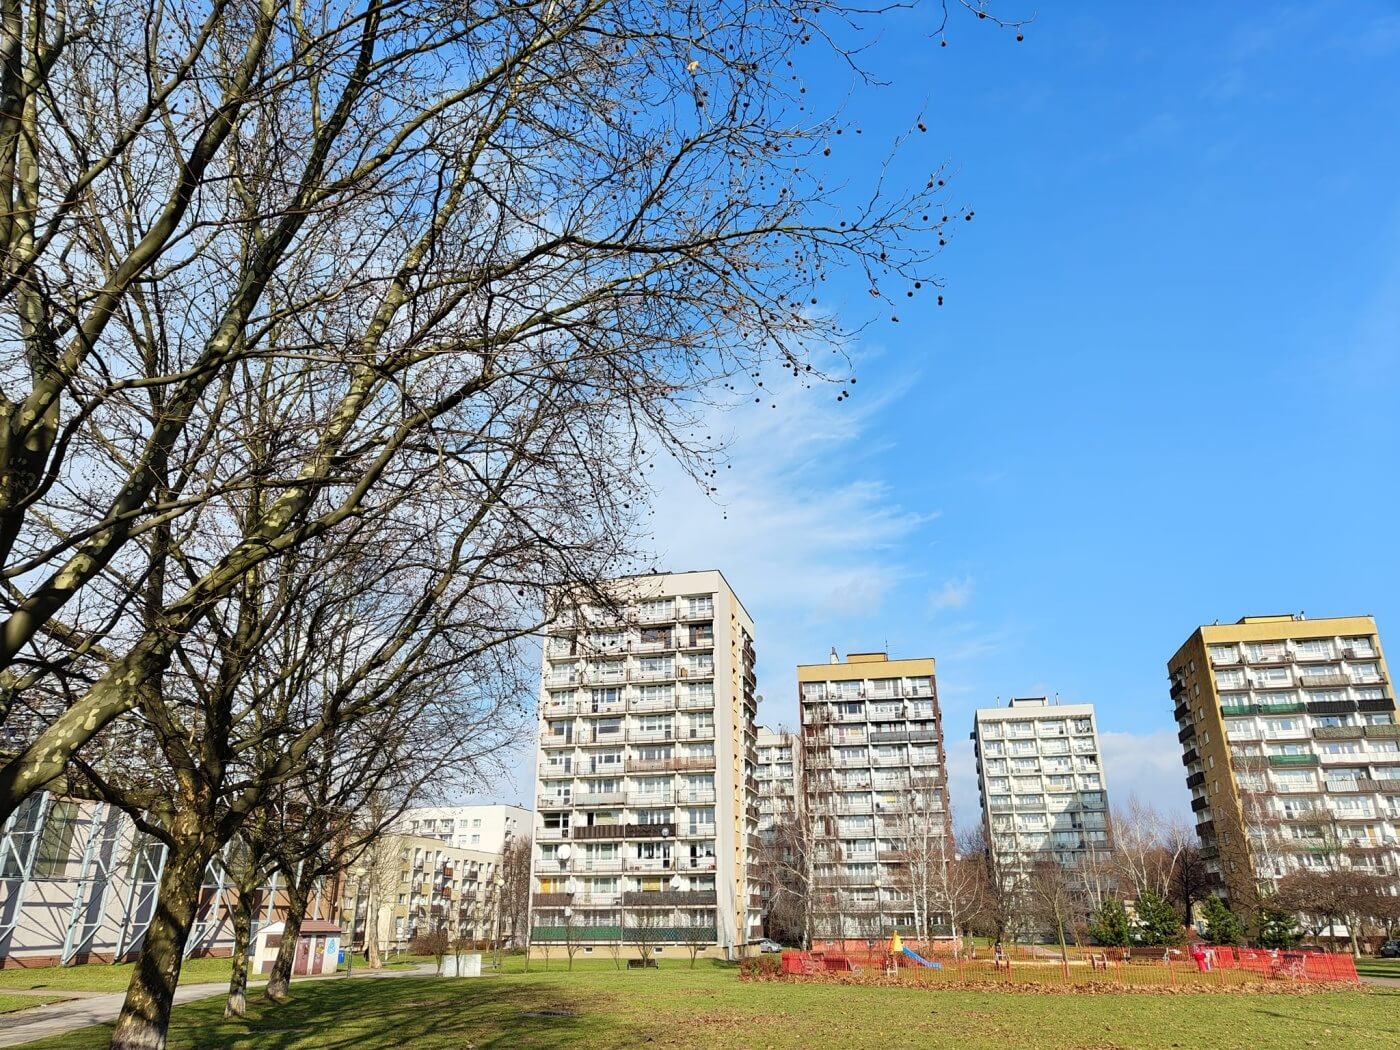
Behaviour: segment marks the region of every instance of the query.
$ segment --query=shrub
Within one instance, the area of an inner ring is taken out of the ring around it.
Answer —
[[[767,954],[756,957],[746,958],[740,961],[740,976],[746,978],[759,978],[776,976],[780,970],[780,957],[772,954]]]
[[[1240,945],[1244,938],[1243,924],[1229,909],[1221,898],[1211,895],[1205,902],[1203,907],[1205,923],[1204,936],[1209,943],[1215,945]]]
[[[1098,945],[1112,947],[1121,947],[1129,945],[1131,938],[1131,923],[1122,902],[1115,899],[1105,899],[1088,926],[1088,933]]]

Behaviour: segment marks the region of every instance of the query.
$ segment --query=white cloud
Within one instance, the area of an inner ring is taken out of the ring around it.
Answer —
[[[1173,729],[1162,729],[1144,734],[1128,732],[1099,732],[1110,805],[1121,806],[1134,797],[1160,811],[1173,820],[1184,820],[1194,827],[1195,821],[1190,809],[1190,794],[1186,787],[1181,757],[1181,748]]]
[[[974,582],[971,576],[964,576],[960,578],[947,580],[932,597],[931,606],[934,611],[963,608],[970,600],[973,592]]]
[[[880,648],[884,637],[865,637],[892,588],[915,574],[900,552],[909,535],[938,514],[915,514],[900,504],[892,487],[874,473],[871,463],[879,449],[870,433],[880,414],[890,410],[902,391],[856,397],[838,404],[834,387],[818,384],[808,390],[793,385],[779,391],[778,408],[749,404],[714,416],[717,432],[730,431],[729,468],[720,470],[718,494],[713,502],[670,462],[657,469],[653,547],[661,570],[720,568],[755,620],[760,692],[766,697],[759,718],[766,723],[796,724],[795,664],[822,661],[831,647]]]

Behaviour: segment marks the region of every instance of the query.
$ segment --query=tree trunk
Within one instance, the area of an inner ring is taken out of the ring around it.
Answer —
[[[253,894],[240,887],[237,904],[232,916],[234,937],[231,959],[231,972],[228,996],[224,1013],[224,1017],[243,1017],[246,1013],[246,993],[248,978],[248,949],[251,937]]]
[[[374,889],[372,885],[367,895],[365,929],[365,948],[368,969],[379,969],[383,967],[379,941],[378,903],[374,898]]]
[[[157,907],[143,939],[121,1012],[117,1020],[110,1045],[113,1050],[163,1050],[166,1044],[170,1013],[183,959],[184,949],[197,912],[200,889],[206,866],[214,851],[212,844],[203,841],[192,845],[177,836],[177,845],[170,848],[162,871]]]
[[[277,1003],[286,1001],[296,953],[296,946],[300,929],[310,897],[310,893],[315,877],[309,865],[303,868],[302,875],[288,880],[288,904],[281,944],[264,990],[264,997],[268,1000]]]

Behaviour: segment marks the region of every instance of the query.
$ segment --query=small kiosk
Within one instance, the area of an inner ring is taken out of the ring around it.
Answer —
[[[339,924],[330,921],[306,919],[302,922],[298,936],[292,974],[299,975],[331,974],[337,971],[341,932]],[[276,959],[284,938],[285,922],[279,921],[264,925],[258,932],[254,942],[254,964],[256,972],[269,973]]]

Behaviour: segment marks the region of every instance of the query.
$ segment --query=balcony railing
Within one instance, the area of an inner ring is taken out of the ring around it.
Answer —
[[[1283,754],[1281,755],[1270,755],[1266,757],[1270,765],[1283,767],[1298,766],[1314,766],[1320,764],[1318,755],[1302,754]]]
[[[627,797],[625,792],[610,792],[584,793],[575,796],[575,805],[579,807],[602,806],[619,806],[624,804]]]
[[[571,802],[570,797],[542,796],[538,796],[537,801],[537,808],[544,810],[553,810],[570,808]]]
[[[717,895],[715,890],[691,891],[633,891],[624,893],[622,902],[624,907],[693,907],[715,906],[717,902]]]

